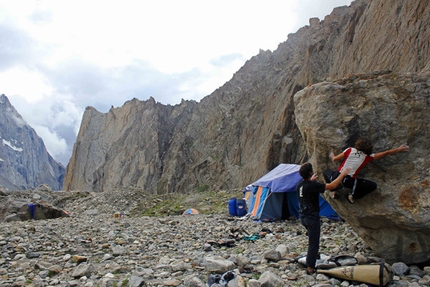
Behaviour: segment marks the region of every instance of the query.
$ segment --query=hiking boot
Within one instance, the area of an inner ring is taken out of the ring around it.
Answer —
[[[354,199],[352,194],[348,194],[347,197],[347,201],[348,199],[349,203],[353,204],[354,203]]]
[[[311,275],[316,273],[316,269],[311,267],[307,267],[306,272],[308,275]]]

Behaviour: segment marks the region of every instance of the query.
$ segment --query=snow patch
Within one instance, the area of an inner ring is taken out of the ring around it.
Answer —
[[[21,148],[16,147],[11,144],[11,142],[4,139],[2,139],[2,142],[4,146],[7,146],[16,151],[21,152],[24,150]]]

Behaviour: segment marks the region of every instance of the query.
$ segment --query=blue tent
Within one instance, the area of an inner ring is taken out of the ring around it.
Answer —
[[[300,165],[290,164],[281,164],[252,184],[252,188],[246,192],[245,197],[247,199],[249,212],[254,219],[265,220],[270,220],[285,219],[293,216],[299,219],[299,209],[298,198],[295,189],[298,182],[302,179],[299,173]],[[327,201],[320,195],[320,216],[323,216],[334,219],[340,218]]]

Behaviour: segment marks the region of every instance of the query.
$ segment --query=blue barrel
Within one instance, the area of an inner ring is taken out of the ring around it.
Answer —
[[[237,216],[245,216],[247,214],[247,210],[246,201],[245,199],[237,199],[236,202],[236,212]]]
[[[236,209],[237,209],[236,204],[236,198],[232,198],[228,201],[228,205],[229,213],[231,216],[237,216]]]
[[[35,219],[36,208],[36,204],[28,204],[30,215],[32,219]]]

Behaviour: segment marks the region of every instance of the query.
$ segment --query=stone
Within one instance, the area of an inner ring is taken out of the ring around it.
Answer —
[[[206,270],[211,273],[215,273],[222,274],[226,272],[235,268],[235,264],[232,261],[226,260],[224,258],[217,256],[213,256],[215,257],[205,257],[204,260],[204,264],[205,270]]]
[[[90,276],[93,270],[93,266],[91,264],[83,263],[74,268],[72,275],[72,277],[77,278],[79,278],[83,276]]]
[[[264,258],[270,261],[274,261],[276,262],[282,259],[281,253],[279,251],[275,250],[267,250],[263,255]]]
[[[141,277],[137,277],[139,276],[132,275],[130,278],[129,282],[128,282],[130,287],[140,287],[144,286],[144,282],[145,283],[143,278]]]
[[[275,274],[269,271],[265,271],[258,280],[262,287],[271,287],[282,286],[284,285],[284,281],[279,277]]]
[[[427,129],[416,129],[415,127],[430,125],[430,119],[427,115],[430,111],[426,94],[430,93],[430,72],[415,74],[398,74],[387,71],[352,76],[332,82],[319,83],[305,88],[294,96],[296,122],[306,143],[309,160],[320,175],[326,169],[333,169],[337,167],[328,156],[330,150],[339,153],[346,147],[354,145],[355,140],[362,136],[366,136],[372,141],[375,152],[391,149],[406,143],[410,144],[410,152],[388,156],[368,165],[362,172],[362,176],[378,183],[378,189],[351,205],[345,200],[335,200],[326,198],[340,216],[350,223],[355,232],[372,248],[379,257],[383,257],[390,263],[399,261],[407,264],[425,262],[430,259],[430,245],[426,244],[430,239],[430,230],[427,224],[427,209],[430,205],[430,174],[421,171],[430,169],[430,160],[420,156],[422,149],[430,148],[430,143],[424,139],[429,137]],[[336,107],[336,113],[332,112],[332,107]]]
[[[163,285],[166,286],[179,286],[181,283],[181,281],[174,279],[170,280],[167,280],[163,282]]]
[[[65,217],[69,216],[68,212],[55,206],[48,202],[44,200],[37,200],[33,199],[33,194],[29,191],[15,191],[14,196],[0,197],[0,221],[19,221],[35,219],[36,220],[54,218],[61,217]],[[50,198],[50,192],[51,194],[55,193],[51,191],[43,195],[44,198]],[[34,211],[32,213],[31,209],[32,207]],[[15,196],[19,194],[19,198]]]
[[[51,265],[48,269],[48,271],[52,272],[56,274],[57,274],[61,273],[62,269],[63,268],[59,265]]]
[[[78,255],[74,255],[73,254],[72,259],[74,262],[79,264],[83,262],[85,262],[89,259],[87,257]]]
[[[415,275],[421,278],[422,277],[424,276],[424,271],[422,269],[415,265],[411,265],[409,271],[409,275]]]
[[[395,275],[404,276],[408,273],[410,269],[405,263],[401,262],[396,262],[391,265],[393,272]]]
[[[280,244],[280,245],[276,247],[276,251],[278,251],[280,253],[281,257],[286,257],[289,252],[289,251],[288,247],[284,244]]]
[[[6,214],[3,220],[6,222],[16,221],[20,221],[22,220],[21,218],[18,214],[14,213],[12,214]]]
[[[36,252],[30,252],[26,254],[26,257],[30,259],[34,258],[38,258],[40,257],[40,253]]]
[[[116,245],[112,247],[112,252],[113,256],[117,256],[122,255],[126,253],[126,248],[120,245]]]
[[[184,279],[184,284],[185,286],[196,287],[207,287],[207,285],[201,280],[197,277],[192,275],[190,275],[185,278]]]
[[[191,264],[185,263],[184,261],[180,260],[176,261],[171,263],[171,267],[173,271],[184,271],[192,268]]]
[[[261,287],[262,285],[258,280],[254,279],[250,279],[248,282],[248,285],[246,286],[251,287]]]

